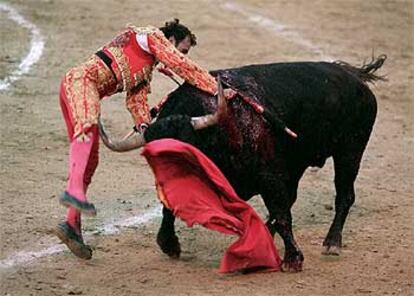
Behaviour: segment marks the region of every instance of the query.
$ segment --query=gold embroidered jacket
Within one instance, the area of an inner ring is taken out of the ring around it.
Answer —
[[[154,27],[144,27],[140,28],[131,26],[116,37],[108,44],[101,49],[110,59],[110,66],[95,54],[86,62],[68,71],[63,80],[64,91],[71,110],[71,117],[74,123],[74,137],[86,132],[92,125],[97,124],[97,120],[100,113],[100,99],[122,91],[126,91],[126,105],[136,124],[149,122],[150,118],[147,96],[150,91],[150,84],[154,67],[157,62],[161,62],[179,76],[191,84],[211,94],[215,94],[217,90],[215,79],[207,72],[180,52],[169,41],[160,30]]]
[[[179,76],[191,84],[211,94],[215,94],[217,90],[215,79],[210,74],[177,50],[173,44],[168,40],[160,30],[152,26],[138,28],[140,27],[129,26],[126,31],[120,34],[109,44],[102,49],[116,62],[111,65],[118,79],[117,91],[126,91],[127,95],[126,100],[126,104],[136,124],[150,121],[149,110],[147,100],[147,96],[150,92],[150,84],[152,77],[152,72],[157,61],[160,62]]]

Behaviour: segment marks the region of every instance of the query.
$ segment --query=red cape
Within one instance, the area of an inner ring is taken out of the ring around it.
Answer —
[[[195,222],[207,228],[227,234],[236,235],[240,238],[227,249],[221,262],[219,271],[224,273],[257,268],[268,271],[276,271],[280,269],[281,260],[275,247],[272,237],[267,228],[251,206],[237,196],[235,191],[225,177],[212,161],[196,148],[188,144],[172,139],[162,139],[146,144],[142,153],[147,160],[155,175],[159,197],[165,206],[173,211],[174,215],[182,219],[191,227]]]

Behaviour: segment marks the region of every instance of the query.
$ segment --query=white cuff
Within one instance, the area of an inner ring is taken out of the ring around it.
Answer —
[[[136,34],[136,39],[138,44],[142,49],[148,53],[152,54],[149,48],[148,43],[148,35],[144,33],[139,33],[141,34]]]

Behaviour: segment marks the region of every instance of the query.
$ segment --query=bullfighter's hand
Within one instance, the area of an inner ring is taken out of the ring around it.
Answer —
[[[138,124],[133,127],[135,128],[133,128],[136,133],[141,133],[141,134],[147,129],[149,125],[146,123],[140,123],[142,124]]]
[[[140,124],[134,125],[131,131],[126,134],[122,139],[122,141],[123,141],[129,138],[135,134],[138,133],[142,134],[148,127],[149,125],[146,123],[142,123]]]

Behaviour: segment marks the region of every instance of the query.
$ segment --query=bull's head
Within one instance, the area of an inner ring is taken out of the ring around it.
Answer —
[[[216,112],[214,114],[210,114],[198,117],[190,117],[183,115],[175,115],[165,118],[160,119],[149,127],[145,134],[139,134],[137,133],[132,136],[122,140],[118,141],[113,140],[108,137],[101,119],[98,120],[99,132],[104,145],[113,151],[120,152],[124,152],[140,148],[146,143],[146,139],[150,138],[152,140],[158,138],[176,138],[181,139],[186,132],[190,129],[193,131],[196,130],[200,130],[216,124],[227,115],[227,104],[224,95],[220,77],[217,78],[218,84],[218,103]]]

